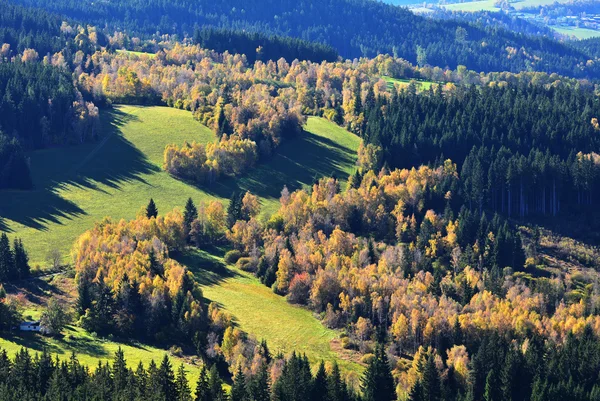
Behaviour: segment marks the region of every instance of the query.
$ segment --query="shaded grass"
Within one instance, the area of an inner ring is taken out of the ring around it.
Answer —
[[[281,352],[287,354],[293,351],[306,354],[311,364],[316,364],[323,360],[331,363],[337,360],[341,370],[346,374],[360,375],[364,368],[353,359],[356,355],[344,351],[344,353],[334,350],[331,343],[339,340],[339,333],[324,326],[313,315],[311,311],[288,303],[285,298],[275,294],[271,289],[263,285],[251,274],[225,264],[220,253],[195,250],[177,258],[182,263],[195,273],[197,281],[201,284],[205,298],[210,302],[216,302],[220,307],[234,315],[236,324],[244,331],[255,336],[258,341],[265,339],[273,353]]]
[[[332,174],[344,179],[354,170],[359,138],[332,123],[319,118],[309,118],[304,135],[286,142],[271,159],[261,164],[243,177],[222,180],[209,187],[198,186],[178,180],[162,170],[163,150],[168,143],[182,144],[185,140],[206,143],[215,139],[211,130],[193,120],[190,112],[164,107],[121,106],[109,111],[103,111],[101,115],[103,139],[96,143],[38,151],[30,153],[35,190],[31,191],[0,191],[0,229],[14,236],[22,238],[30,254],[32,265],[45,265],[45,257],[52,248],[61,250],[65,263],[70,260],[68,254],[76,238],[106,216],[116,219],[131,219],[153,197],[161,214],[183,205],[190,196],[196,203],[213,199],[226,202],[234,191],[251,191],[262,198],[263,213],[270,213],[277,209],[279,196],[284,184],[291,190],[312,184],[315,178]]]

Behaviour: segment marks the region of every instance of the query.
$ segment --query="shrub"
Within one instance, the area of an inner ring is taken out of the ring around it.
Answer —
[[[232,250],[228,252],[227,252],[224,257],[224,261],[229,264],[235,264],[241,257],[242,256],[240,251],[236,250]]]
[[[371,353],[370,353],[363,355],[361,358],[361,362],[366,365],[370,364],[374,357],[375,356]]]
[[[254,272],[256,269],[256,264],[252,258],[246,257],[242,257],[238,259],[237,264],[238,268],[245,271]]]

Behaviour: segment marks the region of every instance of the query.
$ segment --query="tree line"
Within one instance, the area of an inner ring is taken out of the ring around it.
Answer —
[[[598,356],[600,352],[600,341],[588,327],[580,337],[570,336],[563,347],[558,348],[545,345],[539,338],[533,337],[521,348],[494,333],[487,334],[473,347],[473,359],[464,358],[464,345],[443,356],[432,349],[419,351],[408,370],[418,372],[406,397],[399,397],[396,392],[392,367],[384,348],[378,345],[361,379],[359,394],[345,383],[336,364],[327,369],[322,361],[318,366],[311,366],[306,357],[293,353],[287,358],[281,354],[272,355],[266,350],[268,359],[246,375],[240,367],[232,377],[230,393],[225,393],[224,382],[216,366],[202,366],[197,383],[192,391],[184,364],[175,369],[166,354],[158,365],[153,359],[146,366],[141,361],[135,369],[128,367],[124,352],[120,349],[115,353],[112,362],[100,363],[92,370],[82,365],[74,353],[66,361],[55,358],[46,350],[32,356],[27,349],[20,349],[11,360],[5,349],[0,351],[0,399],[8,401],[19,400],[101,400],[220,401],[391,401],[403,399],[418,401],[484,400],[489,401],[540,401],[562,399],[577,401],[597,401],[600,395]]]
[[[335,49],[327,45],[279,35],[267,35],[262,33],[238,31],[227,29],[204,28],[194,30],[193,41],[203,48],[212,50],[222,53],[226,51],[233,54],[242,54],[246,55],[248,62],[252,64],[258,60],[264,61],[269,60],[277,61],[281,58],[288,60],[306,60],[316,62],[328,61],[332,62],[337,60],[339,56]]]

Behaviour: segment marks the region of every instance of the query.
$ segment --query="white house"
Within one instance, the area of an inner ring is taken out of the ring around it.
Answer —
[[[31,331],[36,332],[45,333],[45,329],[44,328],[40,323],[40,321],[33,321],[31,322],[22,322],[18,328],[22,331]]]

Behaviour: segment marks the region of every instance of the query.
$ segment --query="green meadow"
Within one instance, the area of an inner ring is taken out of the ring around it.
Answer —
[[[341,370],[347,374],[354,374],[356,378],[363,372],[363,366],[356,362],[357,355],[340,347],[339,333],[326,327],[314,317],[311,311],[288,303],[285,298],[275,294],[271,289],[261,284],[259,280],[251,274],[225,264],[222,258],[222,249],[216,252],[192,251],[177,259],[195,273],[197,281],[201,284],[204,296],[209,302],[216,302],[219,306],[233,315],[236,323],[243,331],[250,333],[258,340],[266,339],[272,353],[280,352],[287,354],[293,351],[307,355],[311,364],[315,365],[322,360],[331,363],[337,360]]]
[[[30,254],[31,264],[45,267],[46,255],[53,249],[61,250],[65,264],[70,260],[69,253],[76,238],[106,216],[116,219],[131,219],[153,197],[161,213],[183,206],[190,196],[196,203],[214,199],[226,202],[234,191],[250,191],[261,197],[263,213],[272,213],[277,209],[279,196],[284,184],[291,191],[311,184],[317,177],[335,175],[343,181],[354,169],[359,138],[332,123],[320,118],[308,118],[304,134],[283,144],[272,158],[262,163],[242,177],[222,179],[211,186],[199,186],[176,179],[162,170],[164,147],[170,143],[181,144],[185,141],[209,142],[215,140],[211,130],[195,121],[190,112],[164,107],[119,106],[110,111],[101,112],[101,120],[103,137],[99,142],[70,147],[41,150],[30,154],[32,171],[35,188],[31,191],[0,191],[0,229],[9,233],[9,237],[21,237]]]
[[[571,38],[573,36],[578,39],[587,39],[600,36],[600,31],[586,28],[569,27],[563,26],[550,25],[550,28],[562,34],[567,35]]]
[[[387,76],[383,76],[382,79],[387,82],[388,87],[393,88],[391,87],[397,86],[400,88],[405,88],[409,86],[411,82],[414,82],[418,90],[429,90],[435,82],[420,80],[414,80],[398,78],[394,78]]]

